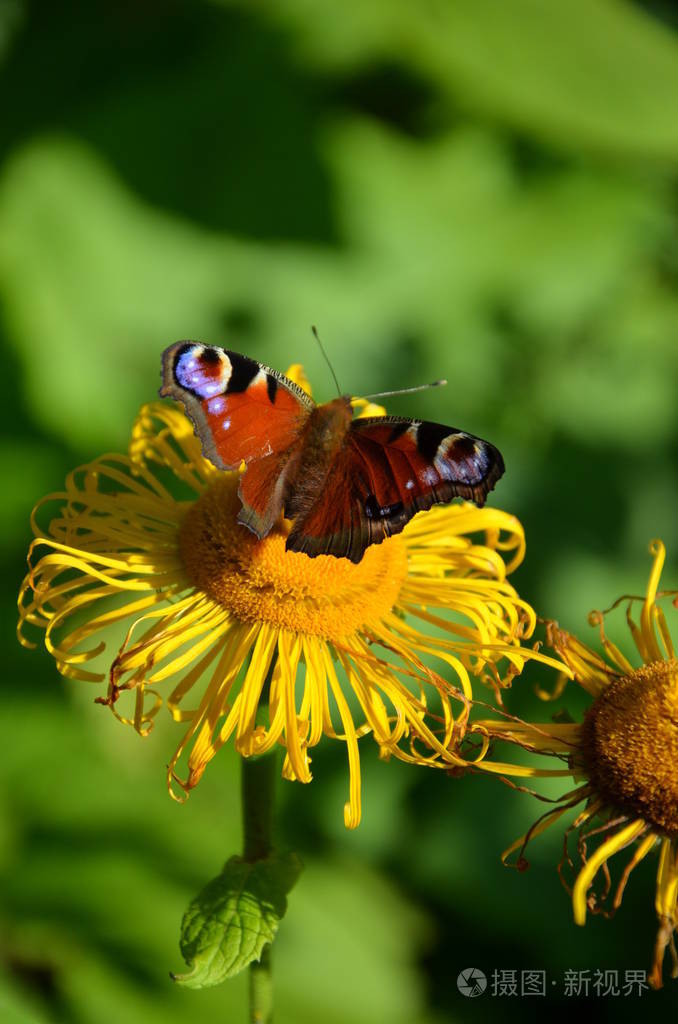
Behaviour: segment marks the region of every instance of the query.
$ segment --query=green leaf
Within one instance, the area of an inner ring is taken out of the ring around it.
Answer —
[[[187,973],[172,976],[174,980],[190,988],[202,988],[216,985],[240,972],[254,960],[259,960],[264,946],[272,942],[287,908],[286,894],[292,889],[301,870],[301,864],[296,854],[276,855],[250,863],[237,856],[230,858],[220,875],[214,879],[193,899],[184,916],[180,944],[182,954],[190,969]]]

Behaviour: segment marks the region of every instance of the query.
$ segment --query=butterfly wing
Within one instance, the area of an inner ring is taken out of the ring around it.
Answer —
[[[293,444],[315,404],[306,392],[280,373],[245,356],[214,346],[208,346],[193,342],[178,342],[163,352],[163,384],[160,394],[182,402],[201,442],[205,457],[220,469],[237,469],[243,461],[247,463],[287,449]]]
[[[250,465],[241,480],[240,491],[243,507],[239,519],[261,537],[268,533],[282,510],[285,478],[292,454],[315,403],[302,389],[280,373],[250,358],[221,348],[188,341],[175,343],[163,352],[163,385],[159,394],[182,402],[200,440],[204,456],[218,468],[235,470],[244,462]]]
[[[488,442],[466,432],[442,424],[391,417],[353,420],[350,437],[357,451],[371,468],[375,487],[372,493],[379,508],[388,510],[391,506],[402,503],[405,509],[411,508],[408,519],[417,511],[428,509],[438,503],[446,503],[458,496],[482,506],[489,492],[504,473],[504,461],[498,449]]]
[[[368,546],[401,531],[416,512],[461,497],[481,505],[505,469],[502,456],[494,446],[474,436],[447,426],[392,417],[354,419],[343,448],[335,459],[320,499],[303,519],[295,521],[287,542],[288,549],[304,551],[309,555],[330,554],[359,562]]]

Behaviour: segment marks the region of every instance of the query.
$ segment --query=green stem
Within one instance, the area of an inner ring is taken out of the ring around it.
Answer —
[[[258,757],[242,758],[242,774],[241,778],[243,829],[243,857],[250,862],[266,858],[272,851],[273,814],[277,759],[274,752]],[[273,992],[271,968],[271,948],[268,944],[263,950],[260,961],[251,963],[249,969],[250,1024],[271,1024],[273,1012]]]
[[[272,836],[274,800],[277,760],[274,752],[260,756],[242,758],[242,774],[241,779],[243,830],[243,855],[246,861],[254,861],[266,858],[273,849]]]
[[[250,1024],[269,1024],[273,1018],[273,990],[271,968],[271,945],[266,945],[263,950],[259,962],[253,961],[249,968]]]

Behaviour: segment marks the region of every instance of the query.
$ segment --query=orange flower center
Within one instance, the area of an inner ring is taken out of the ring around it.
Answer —
[[[587,712],[582,728],[583,756],[591,780],[596,790],[611,806],[644,819],[658,831],[670,837],[678,836],[678,658],[649,663],[629,676],[616,679],[609,684]]]
[[[407,550],[403,538],[398,536],[369,547],[360,563],[329,556],[310,557],[305,554],[284,550],[289,525],[283,522],[262,540],[236,521],[241,504],[237,494],[238,474],[225,473],[218,475],[208,489],[190,508],[180,528],[179,539],[180,554],[191,582],[241,621],[266,621],[306,635],[315,635],[338,641],[381,620],[395,605],[407,572]]]

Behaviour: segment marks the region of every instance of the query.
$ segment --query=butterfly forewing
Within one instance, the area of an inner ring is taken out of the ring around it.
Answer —
[[[440,424],[390,417],[365,419],[357,419],[353,422],[349,440],[373,471],[375,501],[382,510],[401,502],[405,507],[415,506],[410,515],[421,508],[429,508],[432,504],[449,502],[453,497],[461,497],[481,505],[505,470],[501,453],[488,442],[458,429]]]
[[[243,461],[248,462],[287,450],[294,444],[315,404],[303,390],[283,375],[245,356],[213,346],[208,346],[193,342],[178,342],[163,353],[163,385],[160,394],[182,402],[201,442],[205,456],[220,469],[237,469]]]

